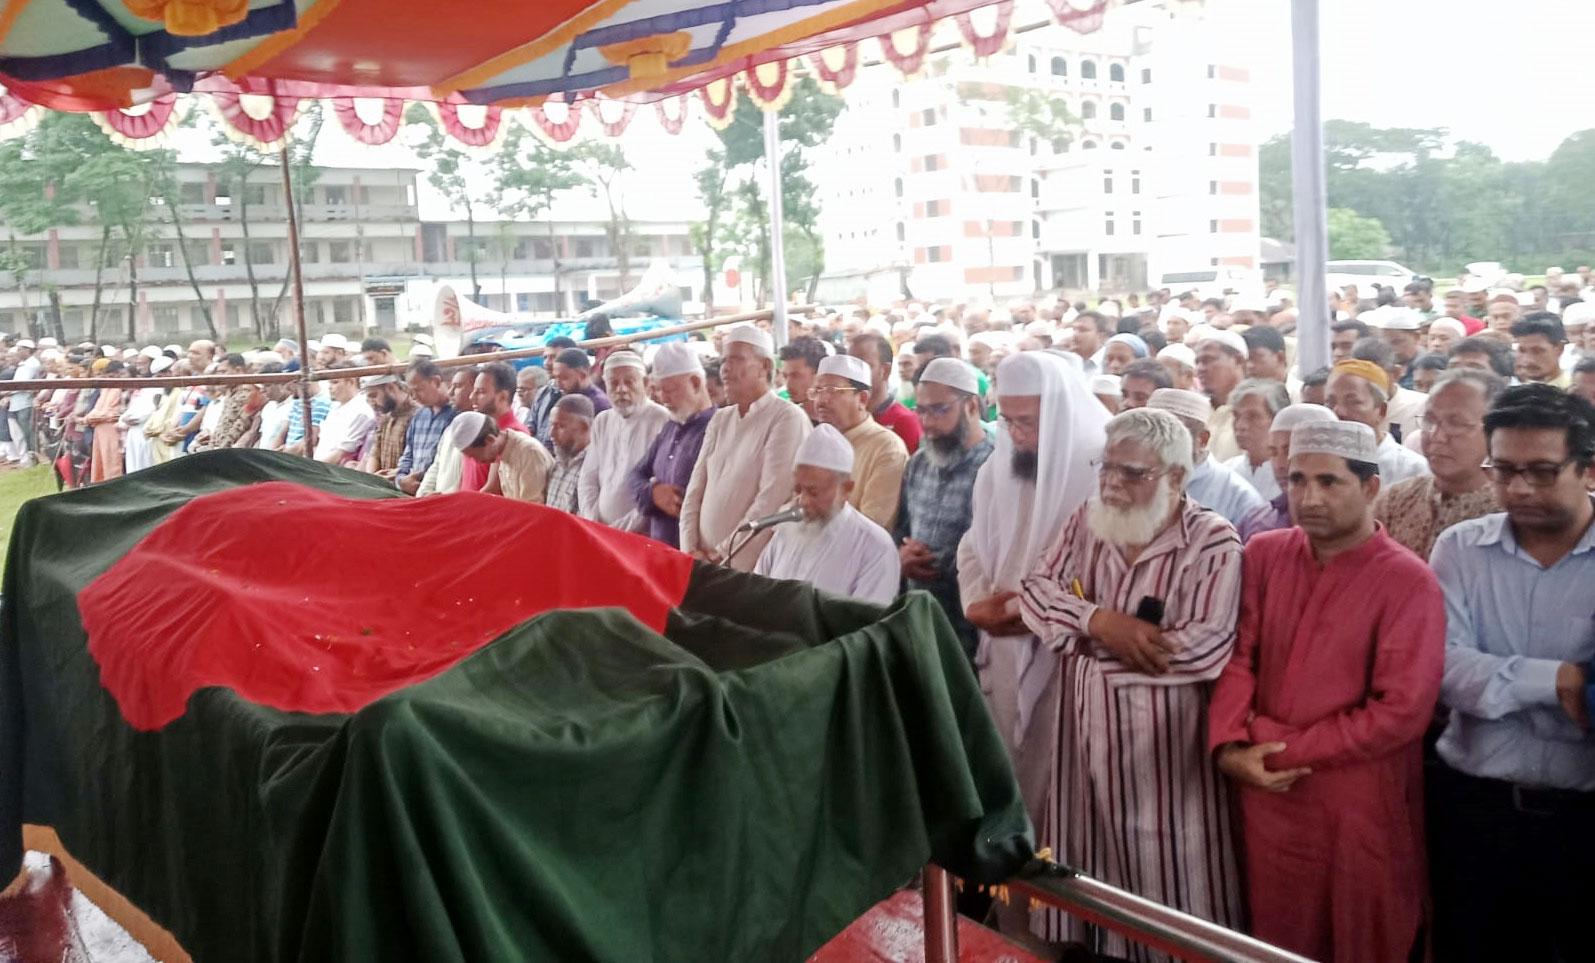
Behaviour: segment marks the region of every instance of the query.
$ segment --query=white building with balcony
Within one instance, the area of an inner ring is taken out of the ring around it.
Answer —
[[[863,276],[896,272],[915,298],[1012,297],[1043,290],[1118,292],[1150,288],[1161,273],[1224,265],[1255,268],[1258,249],[1257,136],[1250,119],[1250,75],[1226,49],[1222,6],[1199,16],[1156,1],[1114,8],[1098,32],[1082,35],[1054,24],[1042,0],[1018,0],[1008,46],[983,62],[955,43],[950,22],[938,25],[933,54],[918,77],[906,81],[883,62],[862,66],[827,152],[816,163],[828,272]],[[1035,91],[1065,103],[1079,122],[1067,137],[1047,144],[1012,125],[1009,101],[1019,91]]]
[[[632,217],[629,277],[622,279],[596,199],[584,196],[557,198],[547,218],[530,223],[476,219],[474,246],[470,228],[428,189],[414,169],[318,167],[301,214],[300,239],[307,323],[312,335],[335,329],[351,334],[430,325],[435,287],[446,282],[471,297],[473,259],[482,303],[494,309],[539,316],[569,316],[590,302],[613,298],[641,276],[653,259],[665,258],[682,282],[684,300],[697,301],[703,272],[689,242],[687,221]],[[89,337],[98,277],[98,312],[92,335],[102,342],[169,340],[207,334],[206,311],[220,336],[234,344],[255,343],[257,311],[269,338],[292,330],[285,197],[279,169],[265,166],[251,174],[240,196],[231,196],[212,164],[180,163],[177,167],[182,242],[168,212],[156,207],[155,238],[134,262],[115,249],[97,271],[102,231],[87,208],[78,223],[17,240],[31,267],[20,287],[13,277],[0,278],[0,331],[56,334],[52,292],[59,301],[61,332],[70,342]]]

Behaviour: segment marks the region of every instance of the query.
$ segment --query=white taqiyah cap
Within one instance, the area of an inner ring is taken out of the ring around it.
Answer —
[[[347,338],[341,334],[334,332],[326,335],[321,339],[322,346],[328,348],[346,351],[350,349],[350,344]]]
[[[1234,331],[1210,328],[1194,341],[1194,345],[1198,350],[1204,345],[1210,342],[1215,342],[1237,354],[1242,359],[1248,358],[1249,352],[1248,346],[1242,336]]]
[[[458,450],[462,451],[471,446],[482,433],[488,422],[487,416],[480,412],[471,411],[458,414],[450,423],[447,429],[448,435],[448,443]]]
[[[1246,311],[1257,313],[1266,314],[1269,306],[1266,298],[1251,296],[1236,296],[1232,301],[1230,311]]]
[[[162,357],[162,353],[161,349],[152,345],[143,347],[139,352],[140,355],[151,360]]]
[[[1461,338],[1466,336],[1466,328],[1460,321],[1449,317],[1441,317],[1432,322],[1429,329],[1430,333],[1442,331],[1450,332],[1456,337]]]
[[[1158,352],[1157,357],[1160,361],[1166,360],[1173,361],[1191,370],[1195,370],[1195,352],[1188,346],[1183,344],[1175,343],[1166,346]]]
[[[152,359],[150,366],[150,372],[153,374],[159,374],[171,368],[176,362],[171,358],[162,355]]]
[[[163,347],[163,353],[168,352],[178,356],[184,352],[181,346],[176,344],[169,344]]]
[[[729,331],[725,339],[725,344],[740,343],[747,344],[763,357],[773,359],[774,355],[773,343],[770,335],[752,324],[742,324],[734,327]]]
[[[704,369],[698,353],[688,342],[671,342],[659,346],[653,360],[653,373],[656,378],[665,378],[680,375],[692,374],[703,375]]]
[[[1483,292],[1489,289],[1489,283],[1485,278],[1474,276],[1470,276],[1463,281],[1461,288],[1464,293],[1471,294]]]
[[[1091,393],[1095,395],[1104,395],[1112,397],[1122,397],[1121,381],[1120,376],[1109,374],[1095,375],[1091,381]]]
[[[55,337],[48,337],[39,338],[37,344],[39,348],[50,348],[59,347],[59,342]]]
[[[925,367],[919,377],[920,383],[930,382],[944,385],[971,395],[979,393],[978,379],[973,367],[960,359],[945,357],[932,359]]]
[[[1418,312],[1412,309],[1392,306],[1386,309],[1379,321],[1377,326],[1385,330],[1400,331],[1417,331],[1423,326],[1423,318]]]
[[[428,345],[416,343],[411,346],[408,353],[409,359],[429,359],[435,357],[435,353],[432,347]]]
[[[1525,307],[1533,306],[1535,303],[1535,294],[1531,291],[1524,291],[1516,293],[1516,299],[1519,305]]]
[[[608,356],[605,360],[603,368],[605,373],[621,368],[634,368],[639,370],[646,371],[646,364],[639,355],[631,351],[616,351]]]
[[[850,475],[854,464],[854,454],[852,446],[842,434],[831,425],[822,423],[809,433],[800,445],[795,458],[795,465],[804,465],[826,469]]]
[[[1027,336],[1041,338],[1052,339],[1054,332],[1052,327],[1047,321],[1037,320],[1025,325],[1024,332]]]
[[[35,348],[35,343],[33,340],[24,338],[17,341],[16,343],[16,347],[24,349],[31,349]]]
[[[1290,432],[1299,425],[1317,422],[1330,422],[1339,420],[1333,411],[1325,406],[1309,403],[1296,403],[1283,408],[1276,414],[1270,427],[1271,432]]]
[[[102,355],[107,358],[116,358],[118,354],[117,350],[114,346],[108,345],[104,345],[101,350]],[[27,342],[26,347],[32,347],[32,342]],[[19,346],[23,346],[23,342],[19,342]]]
[[[838,354],[826,358],[821,361],[817,372],[819,376],[836,375],[856,383],[865,388],[872,386],[872,377],[870,367],[863,359],[848,355]]]
[[[1095,310],[1106,317],[1113,318],[1119,318],[1122,312],[1117,302],[1111,300],[1100,303]]]
[[[314,353],[319,351],[321,347],[321,342],[317,340],[312,339],[307,341],[307,347],[310,352]]]
[[[1206,424],[1212,413],[1211,401],[1203,394],[1189,390],[1173,388],[1159,388],[1152,393],[1147,403],[1147,407],[1167,411],[1181,418]]]
[[[1341,421],[1317,421],[1297,426],[1291,431],[1290,456],[1317,453],[1339,456],[1350,460],[1378,464],[1377,441],[1373,428],[1359,422]]]
[[[1595,303],[1581,301],[1570,305],[1563,310],[1562,321],[1565,328],[1586,326],[1590,321],[1595,320]]]

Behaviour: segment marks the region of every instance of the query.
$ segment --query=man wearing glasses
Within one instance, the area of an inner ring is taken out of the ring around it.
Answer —
[[[1590,663],[1595,654],[1595,532],[1590,487],[1595,481],[1595,405],[1543,383],[1507,388],[1483,419],[1489,454],[1487,470],[1504,511],[1461,523],[1440,535],[1430,559],[1447,599],[1447,647],[1441,699],[1451,716],[1436,748],[1444,764],[1431,773],[1429,814],[1438,960],[1595,960],[1595,934],[1586,917],[1595,895],[1595,742],[1590,733]]]

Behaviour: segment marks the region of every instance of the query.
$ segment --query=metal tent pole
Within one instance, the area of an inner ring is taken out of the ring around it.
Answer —
[[[1297,327],[1298,371],[1304,376],[1330,364],[1330,315],[1326,277],[1327,248],[1326,179],[1322,123],[1319,0],[1292,0],[1292,54],[1294,121],[1292,135],[1292,192],[1297,276]]]
[[[301,366],[300,373],[301,402],[304,431],[304,453],[306,458],[313,458],[314,440],[314,426],[312,422],[312,394],[314,387],[311,377],[312,358],[308,346],[299,240],[299,231],[288,142],[285,137],[279,153],[287,212],[288,251],[292,283],[292,301]]]
[[[770,225],[771,285],[773,315],[772,326],[772,340],[777,351],[786,345],[788,338],[787,303],[788,298],[785,274],[783,193],[779,123],[779,111],[767,110],[763,114],[765,155],[769,169],[770,188],[769,221]]]

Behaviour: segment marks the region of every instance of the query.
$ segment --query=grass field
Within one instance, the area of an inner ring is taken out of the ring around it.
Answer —
[[[48,465],[37,465],[28,469],[7,471],[0,474],[0,570],[2,570],[14,520],[22,503],[35,497],[54,493],[56,489],[54,476]]]

